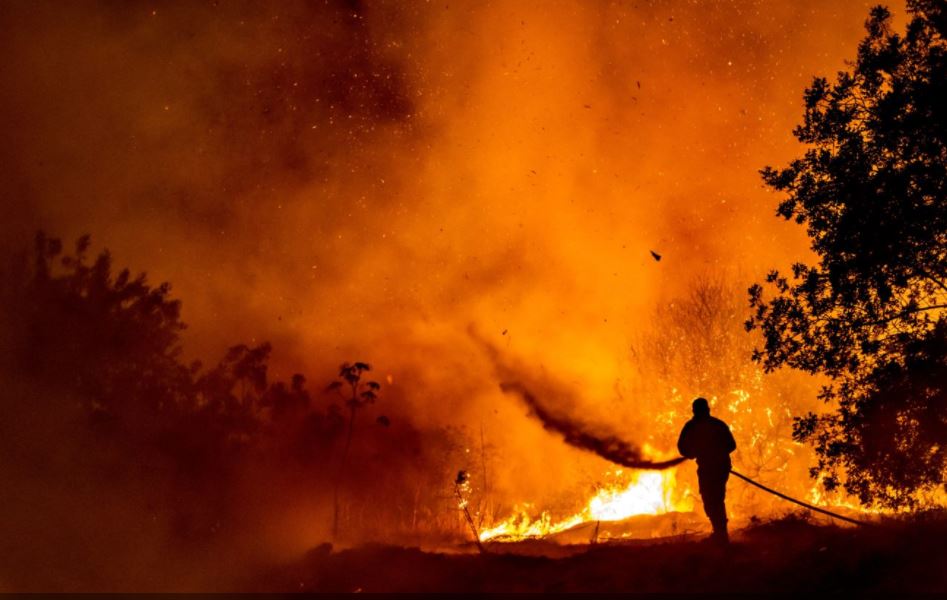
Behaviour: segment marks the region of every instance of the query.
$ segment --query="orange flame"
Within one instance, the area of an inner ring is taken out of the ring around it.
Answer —
[[[508,518],[495,526],[480,532],[480,540],[516,541],[530,538],[543,537],[569,530],[584,523],[600,521],[619,521],[638,515],[655,515],[678,511],[688,511],[692,508],[677,491],[676,472],[672,470],[657,472],[634,472],[626,474],[619,470],[613,473],[623,482],[601,488],[579,512],[565,518],[554,521],[548,512],[544,512],[537,518],[529,517],[529,505],[522,505]]]

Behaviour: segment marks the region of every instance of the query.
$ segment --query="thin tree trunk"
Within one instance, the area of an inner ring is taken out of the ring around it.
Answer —
[[[480,428],[481,456],[483,479],[483,491],[482,496],[478,504],[478,528],[482,526],[486,512],[486,508],[489,504],[489,487],[487,475],[487,467],[485,455],[485,448],[483,426],[481,421]]]
[[[473,535],[475,543],[480,553],[484,554],[487,552],[480,539],[478,528],[467,507],[466,502],[460,490],[460,487],[455,485],[455,492],[460,504],[464,515]]]
[[[353,403],[350,409],[350,417],[345,446],[340,460],[334,488],[333,509],[333,539],[337,539],[339,531],[339,515],[340,487],[342,478],[345,471],[346,462],[353,436],[356,408],[354,404],[355,394],[355,390],[353,386]]]

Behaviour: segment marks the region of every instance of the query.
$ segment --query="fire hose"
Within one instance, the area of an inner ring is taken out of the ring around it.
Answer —
[[[503,392],[517,394],[530,409],[532,415],[539,419],[546,429],[560,434],[569,445],[592,452],[613,463],[633,469],[667,469],[687,460],[684,456],[664,461],[652,461],[642,456],[638,448],[613,435],[605,436],[591,432],[574,422],[547,409],[521,382],[502,382],[500,387]],[[806,503],[763,485],[732,469],[730,473],[750,484],[778,497],[806,508],[840,520],[859,525],[866,525],[866,522],[855,519]],[[488,345],[489,350],[495,355],[497,351]]]
[[[822,508],[817,507],[786,495],[778,491],[763,485],[732,469],[729,472],[748,483],[776,496],[809,509],[829,516],[838,519],[858,525],[867,525],[866,522],[844,516]]]

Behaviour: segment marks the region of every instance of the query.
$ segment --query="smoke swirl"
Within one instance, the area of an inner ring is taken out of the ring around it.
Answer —
[[[663,461],[653,461],[644,457],[639,448],[611,434],[596,434],[589,431],[588,426],[555,414],[544,407],[535,396],[520,382],[505,382],[500,384],[501,391],[511,393],[520,397],[530,409],[531,415],[540,420],[546,430],[559,434],[567,444],[583,450],[592,452],[613,463],[629,468],[653,470],[661,470],[673,467],[685,461],[684,456]]]

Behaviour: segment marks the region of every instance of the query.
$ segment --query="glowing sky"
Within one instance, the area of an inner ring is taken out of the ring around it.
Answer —
[[[39,227],[68,239],[87,231],[122,264],[172,283],[185,308],[187,354],[212,359],[231,342],[273,341],[277,369],[325,372],[343,359],[368,359],[413,390],[450,390],[448,399],[398,391],[434,421],[455,418],[476,383],[456,383],[458,373],[472,370],[470,350],[460,347],[470,325],[518,354],[594,386],[606,386],[619,370],[631,337],[647,327],[652,308],[704,273],[720,273],[750,282],[770,267],[806,256],[804,232],[773,217],[777,198],[763,189],[758,168],[782,164],[801,151],[790,132],[802,115],[801,93],[814,75],[831,75],[853,56],[871,1],[713,2],[461,2],[440,2],[2,3],[0,112],[5,141],[0,159],[5,239],[17,244]]]

